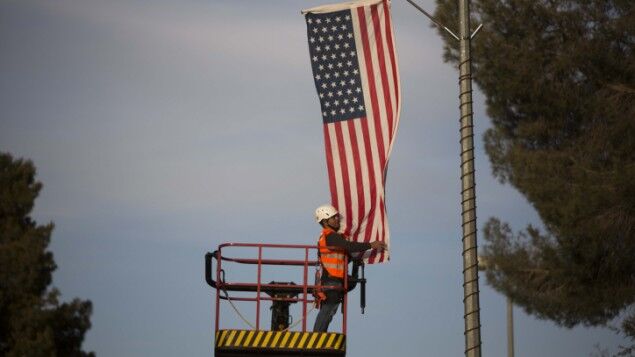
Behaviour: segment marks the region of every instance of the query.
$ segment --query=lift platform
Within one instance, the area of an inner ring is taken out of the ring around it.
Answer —
[[[215,350],[216,356],[245,356],[264,355],[287,356],[345,356],[345,335],[340,333],[296,331],[273,331],[231,330],[219,330],[216,334]]]
[[[205,253],[205,280],[215,291],[215,308],[214,349],[216,357],[261,356],[346,356],[347,293],[342,300],[342,317],[341,332],[317,332],[307,331],[307,314],[316,302],[315,292],[334,288],[320,285],[320,281],[315,279],[314,271],[319,268],[319,262],[308,257],[317,257],[317,245],[254,244],[244,243],[227,243],[219,245],[217,251]],[[222,328],[221,323],[221,302],[228,302],[240,314],[234,305],[237,301],[255,303],[255,325],[245,321],[250,329]],[[266,266],[287,270],[296,270],[301,277],[299,281],[272,281],[264,284],[263,270]],[[237,268],[255,266],[255,279],[248,281],[226,281],[226,270],[230,265]],[[362,312],[365,304],[365,280],[362,267],[362,277],[359,279],[356,268],[353,276],[346,276],[343,289],[346,293],[360,283]],[[271,302],[271,324],[269,330],[261,328],[261,309],[264,302]],[[290,326],[289,306],[296,303],[301,304],[302,318]],[[274,258],[278,250],[292,253],[297,257],[290,259]]]

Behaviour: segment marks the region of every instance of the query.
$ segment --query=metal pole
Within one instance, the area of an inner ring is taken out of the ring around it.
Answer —
[[[460,54],[459,72],[460,100],[460,126],[462,201],[463,255],[465,343],[465,355],[471,357],[481,357],[480,317],[478,275],[477,250],[476,217],[474,166],[473,124],[470,43],[469,0],[459,0]]]
[[[308,288],[307,289],[308,281],[308,266],[309,248],[305,248],[304,274],[303,295],[303,302],[302,306],[303,312],[302,317],[303,315],[302,328],[302,332],[306,332],[306,324],[307,310]]]
[[[513,306],[511,298],[507,296],[507,341],[508,357],[514,357],[514,337],[513,316]]]
[[[435,24],[441,28],[442,28],[452,36],[458,41],[460,41],[459,37],[454,34],[450,29],[443,25],[426,11],[418,5],[413,1],[411,0],[407,0],[407,1],[426,16]]]

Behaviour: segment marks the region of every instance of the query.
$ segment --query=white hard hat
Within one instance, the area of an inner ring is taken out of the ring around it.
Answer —
[[[322,220],[330,218],[338,214],[338,212],[336,208],[331,205],[322,205],[315,210],[315,217],[317,222],[320,223]]]

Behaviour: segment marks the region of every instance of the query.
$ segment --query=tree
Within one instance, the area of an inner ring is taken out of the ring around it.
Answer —
[[[91,301],[75,299],[70,303],[62,303],[58,301],[59,293],[58,289],[49,289],[52,279],[52,273],[56,268],[52,253],[47,249],[54,226],[51,222],[46,225],[38,225],[30,216],[35,199],[43,185],[35,180],[35,168],[31,161],[14,160],[10,154],[0,153],[0,356],[94,356],[94,353],[82,352],[81,347],[85,332],[90,328]]]
[[[472,0],[472,24],[484,23],[483,29],[472,42],[473,78],[486,97],[486,108],[493,125],[484,135],[485,148],[495,177],[502,183],[509,183],[525,196],[537,211],[544,226],[544,232],[529,225],[525,231],[513,233],[508,225],[493,217],[484,225],[485,253],[496,268],[487,273],[487,282],[530,313],[568,327],[578,325],[604,325],[617,316],[623,316],[621,331],[635,340],[635,128],[635,3],[630,0]],[[445,24],[457,23],[457,5],[455,1],[437,0],[436,16]],[[458,64],[458,42],[440,30],[445,42],[444,60]]]

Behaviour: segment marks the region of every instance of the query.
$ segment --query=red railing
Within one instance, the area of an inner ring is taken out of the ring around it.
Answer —
[[[205,259],[206,268],[205,277],[208,284],[216,289],[215,308],[215,332],[219,330],[220,318],[220,300],[241,301],[252,301],[256,303],[256,320],[255,329],[260,331],[261,301],[285,301],[302,303],[302,332],[306,332],[307,305],[315,302],[313,294],[316,289],[328,290],[328,287],[309,283],[309,267],[317,267],[318,260],[309,260],[310,251],[314,251],[311,255],[317,257],[317,245],[259,244],[255,243],[226,243],[220,245],[215,252],[206,254]],[[262,269],[264,265],[296,267],[302,267],[302,284],[290,284],[262,283]],[[223,262],[229,262],[238,264],[257,265],[257,276],[255,282],[226,282],[223,267]],[[304,252],[302,259],[273,259],[264,257],[265,250],[273,250],[290,249]],[[223,252],[235,247],[250,248],[257,248],[257,258],[249,257],[234,257],[224,256]],[[342,303],[343,318],[342,323],[342,334],[346,333],[347,296],[345,292]],[[235,296],[231,297],[229,292],[254,292],[254,297]],[[273,297],[275,293],[288,293],[295,297]],[[343,291],[348,291],[348,274],[345,274]],[[212,274],[212,259],[216,259],[216,271]],[[227,297],[221,295],[221,291],[227,294]],[[271,293],[270,297],[265,295]],[[215,281],[211,276],[215,276]]]

